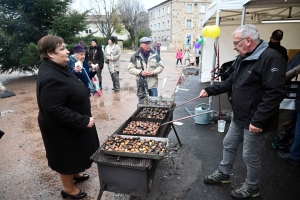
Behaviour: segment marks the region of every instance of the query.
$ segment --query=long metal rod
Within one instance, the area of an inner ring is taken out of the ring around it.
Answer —
[[[196,99],[200,98],[200,96],[198,96],[185,102],[184,103],[177,106],[169,110],[168,112],[174,110],[174,109],[182,106]]]
[[[161,126],[171,123],[178,121],[179,121],[190,118],[196,116],[209,113],[213,112],[213,110],[210,111],[204,112],[203,112],[193,115],[188,116],[174,120],[167,122],[164,123],[159,126]]]
[[[215,40],[214,44],[216,47],[217,48],[213,50],[213,55],[212,68],[211,77],[214,77],[214,70],[216,66],[217,53],[219,48],[218,44],[219,42],[219,35]],[[221,10],[217,10],[216,13],[216,25],[219,26],[220,26],[220,14]],[[210,96],[209,99],[209,103],[207,103],[211,106],[212,106],[213,98],[213,96]],[[210,85],[213,85],[214,84],[214,80],[215,79],[211,78],[211,82]],[[218,61],[219,63],[219,60]]]

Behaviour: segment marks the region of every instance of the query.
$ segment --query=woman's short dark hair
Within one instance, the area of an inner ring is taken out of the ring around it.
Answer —
[[[107,39],[110,40],[114,43],[115,43],[115,37],[111,36]]]
[[[54,53],[56,48],[64,43],[64,39],[63,38],[56,36],[48,35],[43,37],[39,40],[37,45],[39,53],[41,58],[49,58],[48,53]]]

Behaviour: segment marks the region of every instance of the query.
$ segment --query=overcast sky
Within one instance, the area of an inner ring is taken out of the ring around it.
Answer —
[[[72,4],[71,5],[72,8],[77,10],[82,11],[89,9],[89,0],[73,0],[74,3]],[[166,0],[140,0],[140,2],[144,4],[145,9],[147,10],[152,7],[157,5],[165,1]]]

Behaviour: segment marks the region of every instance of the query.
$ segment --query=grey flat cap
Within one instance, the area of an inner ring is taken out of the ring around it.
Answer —
[[[142,37],[140,40],[140,43],[145,43],[153,41],[149,38],[147,37]]]

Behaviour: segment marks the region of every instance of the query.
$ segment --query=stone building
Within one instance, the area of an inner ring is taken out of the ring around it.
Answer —
[[[149,9],[148,8],[149,20],[149,25],[152,32],[151,37],[153,41],[161,41],[162,45],[162,50],[175,50],[179,48],[185,49],[187,41],[187,38],[190,37],[189,46],[192,49],[194,42],[198,40],[201,35],[201,20],[207,8],[210,4],[212,0],[167,0],[163,2]]]

